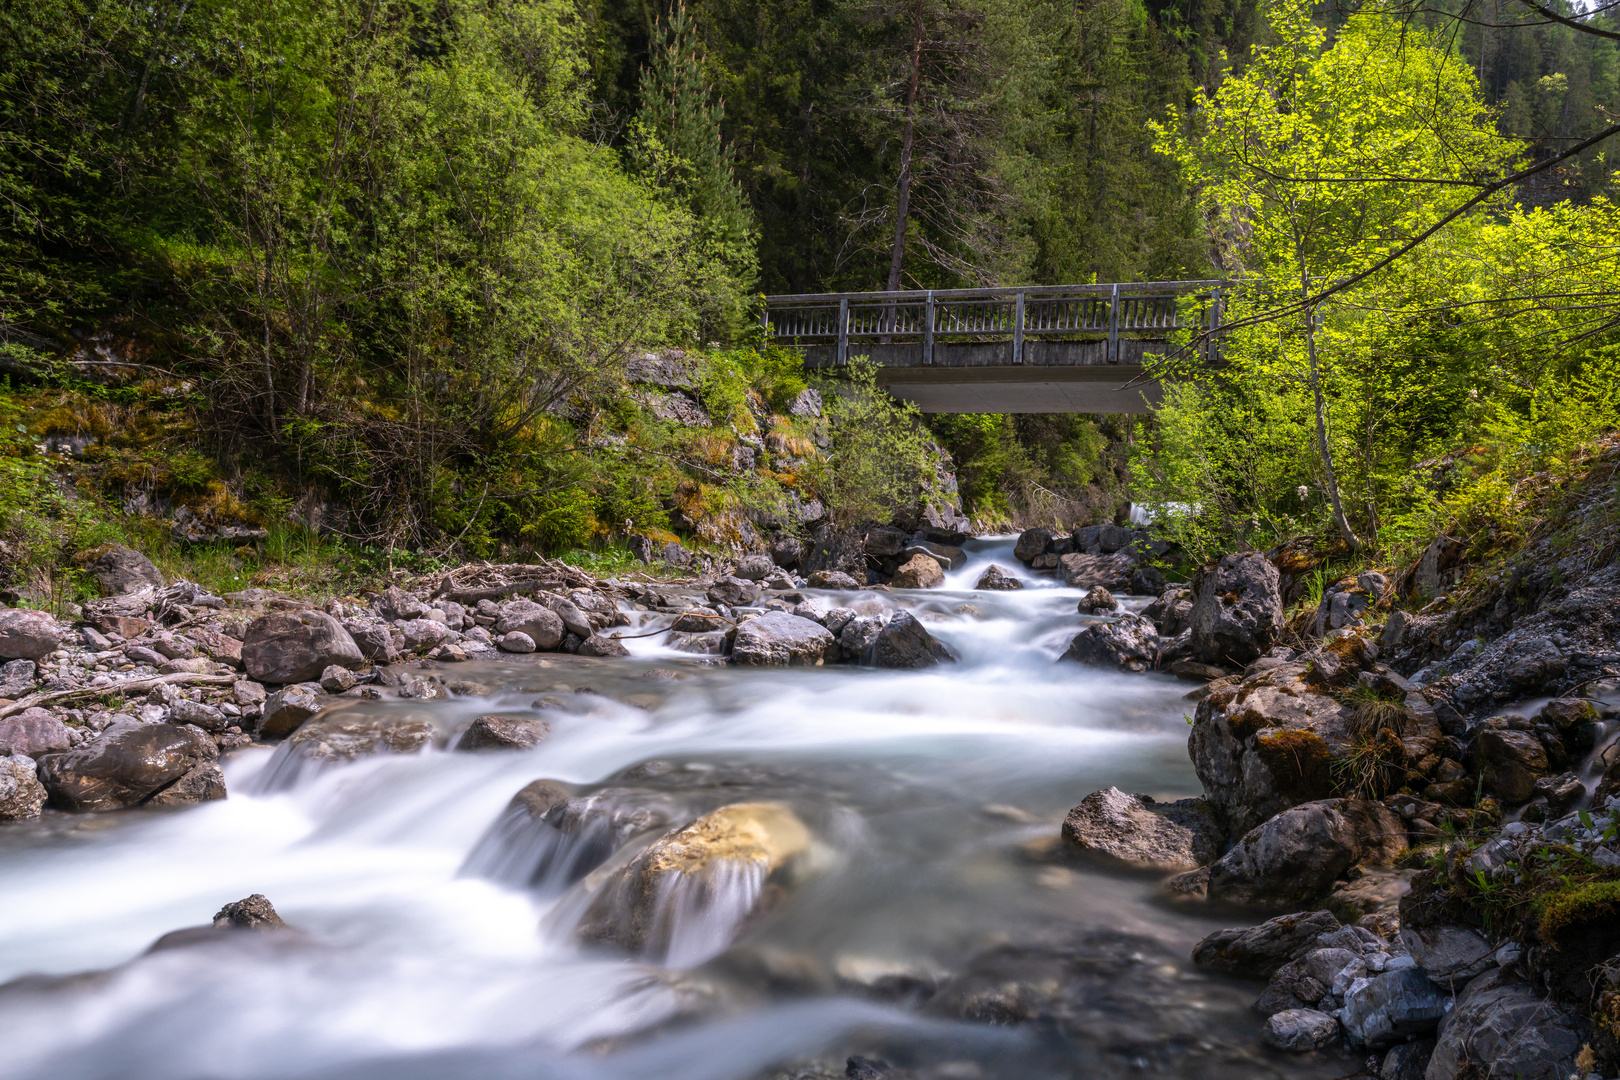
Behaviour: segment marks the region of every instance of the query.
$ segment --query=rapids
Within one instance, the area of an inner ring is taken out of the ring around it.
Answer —
[[[1118,676],[1055,662],[1079,623],[1075,592],[1023,570],[1002,540],[971,542],[971,560],[934,592],[860,594],[859,604],[907,606],[963,659],[926,672],[706,667],[648,637],[631,640],[632,660],[593,661],[548,655],[457,665],[445,677],[484,683],[488,696],[360,703],[356,709],[424,715],[451,731],[484,711],[543,713],[553,733],[530,752],[377,756],[322,768],[290,768],[268,747],[238,752],[225,765],[230,798],[178,811],[55,816],[0,830],[0,982],[0,1020],[0,1078],[176,1080],[318,1077],[730,1080],[843,1073],[847,1055],[882,1057],[917,1078],[1324,1077],[1346,1072],[1344,1060],[1303,1063],[1262,1049],[1249,1003],[1260,988],[1209,977],[1186,961],[1194,942],[1224,921],[1163,906],[1153,880],[1032,857],[1086,793],[1109,785],[1171,799],[1198,791],[1186,751],[1186,686],[1161,676]],[[766,799],[789,804],[815,835],[812,871],[760,918],[745,919],[760,875],[724,882],[714,903],[681,905],[662,965],[578,944],[571,934],[601,863],[623,838],[602,821],[566,841],[524,830],[506,808],[515,791],[544,777],[678,824],[725,803]],[[966,987],[1041,975],[1057,952],[1082,973],[1066,1024],[997,1025],[973,1010]],[[297,933],[225,935],[215,943],[145,952],[163,933],[206,922],[225,902],[263,892]],[[975,593],[971,586],[991,560],[1027,581],[1023,592]],[[641,613],[641,633],[669,618]]]

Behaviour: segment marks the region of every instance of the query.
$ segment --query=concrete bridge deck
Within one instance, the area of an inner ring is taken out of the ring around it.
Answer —
[[[923,412],[1011,413],[1016,412],[1146,412],[1161,399],[1159,385],[1142,379],[1146,356],[1163,351],[1173,335],[1185,331],[1212,331],[1220,322],[1221,280],[963,290],[768,296],[763,323],[773,340],[803,349],[807,368],[846,366],[852,357],[866,356],[879,366],[878,381],[897,396],[915,402]]]

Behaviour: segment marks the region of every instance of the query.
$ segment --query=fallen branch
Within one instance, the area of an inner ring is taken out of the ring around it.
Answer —
[[[112,694],[129,694],[149,691],[161,685],[191,683],[195,684],[222,685],[233,683],[240,677],[236,674],[208,675],[180,672],[72,690],[36,693],[18,700],[0,709],[0,719],[46,703],[61,703],[75,699],[91,699]]]

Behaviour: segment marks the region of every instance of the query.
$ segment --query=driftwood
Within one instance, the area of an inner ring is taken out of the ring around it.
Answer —
[[[0,719],[19,713],[27,709],[49,703],[59,704],[76,699],[92,699],[113,694],[127,694],[145,692],[166,684],[187,684],[224,685],[233,683],[241,677],[235,674],[207,675],[180,672],[171,674],[140,678],[86,688],[32,694],[0,709]]]
[[[553,588],[605,591],[603,584],[587,573],[560,561],[539,558],[535,564],[468,565],[449,570],[440,575],[418,579],[416,587],[426,589],[433,600],[446,600],[467,606],[475,606],[481,599],[494,601]]]

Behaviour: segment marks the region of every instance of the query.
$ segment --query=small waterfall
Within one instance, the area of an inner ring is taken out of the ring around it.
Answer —
[[[608,860],[627,840],[640,833],[673,824],[679,809],[658,794],[626,789],[606,789],[591,795],[569,798],[541,808],[519,797],[513,801],[470,851],[459,872],[459,876],[484,878],[505,884],[531,888],[543,895],[559,894]]]
[[[692,967],[724,951],[737,936],[742,924],[752,915],[765,887],[767,868],[761,861],[724,859],[711,864],[702,874],[672,873],[661,882],[654,906],[653,924],[649,939],[649,952],[671,967]]]

